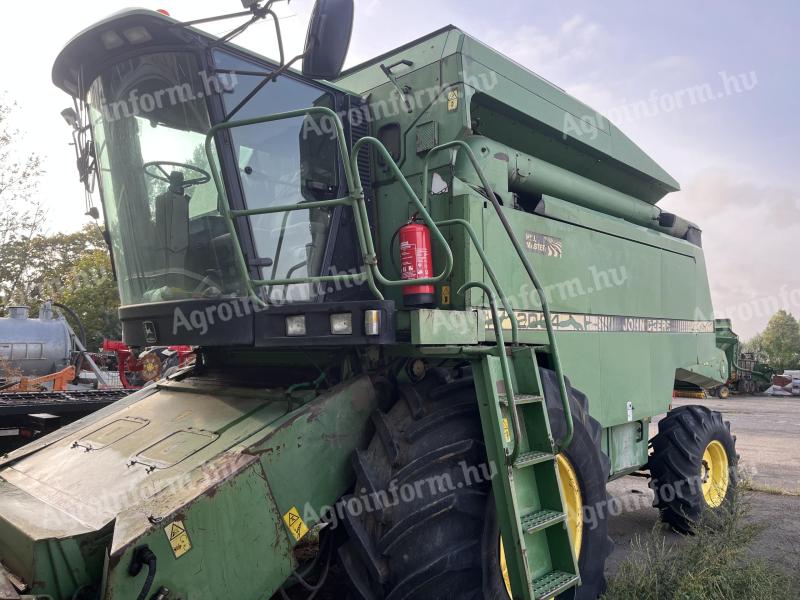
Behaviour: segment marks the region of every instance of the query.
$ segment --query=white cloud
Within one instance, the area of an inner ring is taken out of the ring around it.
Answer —
[[[553,80],[558,85],[565,85],[557,79],[581,70],[577,67],[594,62],[603,51],[607,37],[603,35],[603,30],[599,25],[588,20],[578,14],[565,21],[552,33],[531,25],[521,25],[511,31],[491,29],[487,32],[485,42],[516,61],[543,76]]]
[[[734,171],[723,167],[710,167],[702,170],[689,180],[683,192],[670,196],[670,209],[698,223],[703,230],[704,246],[715,308],[719,316],[728,316],[733,319],[735,331],[744,338],[750,337],[765,327],[772,313],[780,307],[800,314],[800,305],[794,303],[800,296],[800,272],[796,260],[800,253],[800,196],[795,189],[770,183],[762,184],[744,179]]]

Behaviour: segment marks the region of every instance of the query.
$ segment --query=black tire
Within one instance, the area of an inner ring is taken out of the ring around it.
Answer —
[[[705,513],[723,510],[730,505],[736,488],[738,457],[735,446],[735,437],[731,434],[729,422],[724,421],[720,413],[703,406],[684,406],[672,410],[659,423],[659,433],[651,440],[652,452],[649,463],[651,477],[650,486],[656,495],[654,504],[660,511],[662,520],[679,532],[689,533]],[[709,444],[716,441],[724,448],[728,461],[729,483],[720,506],[713,507],[706,501],[702,489],[704,469],[704,453]]]
[[[609,499],[606,486],[610,475],[610,460],[601,448],[602,425],[589,414],[589,403],[586,395],[572,387],[567,380],[567,386],[574,426],[574,434],[570,446],[563,451],[576,473],[581,490],[585,512],[579,569],[582,581],[581,587],[561,595],[559,599],[594,600],[605,591],[606,583],[604,573],[606,560],[614,548],[608,533],[608,516]],[[540,373],[545,393],[552,433],[556,442],[562,440],[566,431],[566,425],[555,373],[549,370],[541,369]]]
[[[354,598],[368,600],[396,599],[445,600],[481,598],[481,541],[491,479],[467,482],[461,463],[473,466],[486,465],[486,455],[473,381],[469,378],[449,380],[444,371],[432,371],[416,386],[400,386],[398,402],[386,413],[379,411],[372,417],[377,431],[367,449],[356,453],[353,460],[357,481],[354,495],[343,499],[347,507],[355,499],[375,492],[387,494],[386,502],[375,502],[374,506],[389,504],[357,515],[350,509],[343,511],[348,541],[338,549],[339,561],[348,576]],[[425,481],[443,481],[443,487],[422,485],[408,501],[390,492],[394,481],[396,490]]]
[[[731,394],[730,388],[726,385],[724,385],[719,388],[717,393],[717,397],[724,400],[729,398]]]
[[[343,511],[348,541],[339,548],[339,561],[348,576],[354,598],[365,600],[449,600],[476,599],[508,600],[508,596],[499,566],[499,535],[488,466],[472,377],[449,378],[445,371],[433,371],[417,386],[401,386],[398,401],[386,414],[379,412],[373,418],[377,431],[368,449],[353,456],[357,480],[354,495],[342,499],[348,503],[389,489],[394,480],[396,489],[405,484],[423,482],[412,499],[379,509],[382,502],[374,502],[370,511]],[[571,461],[585,487],[584,499],[606,502],[605,487],[609,462],[599,454],[599,426],[590,425],[584,395],[574,392],[576,408],[576,435],[570,447]],[[584,528],[585,582],[575,598],[595,598],[603,591],[603,566],[610,549],[605,518],[596,529]],[[559,424],[553,423],[557,435]]]

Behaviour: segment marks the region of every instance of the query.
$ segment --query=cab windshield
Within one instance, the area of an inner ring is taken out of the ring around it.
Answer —
[[[114,65],[94,81],[88,98],[103,201],[123,305],[201,298],[243,297],[248,292],[245,278],[286,279],[320,275],[330,218],[326,211],[301,211],[253,217],[246,223],[236,223],[240,235],[250,231],[252,252],[244,254],[252,270],[247,275],[238,270],[234,245],[241,242],[230,237],[205,151],[205,136],[211,126],[206,98],[209,94],[222,94],[227,103],[248,93],[249,82],[239,83],[235,77],[203,74],[193,53],[174,52],[139,56]],[[315,147],[314,153],[303,153],[303,119],[233,131],[236,173],[227,173],[228,185],[240,185],[245,209],[315,200],[336,187],[336,157]],[[289,301],[312,299],[313,291],[309,285],[300,283],[259,290],[265,299]],[[296,99],[292,109],[309,107],[321,96],[318,89]],[[253,109],[263,116],[275,111]],[[242,113],[236,120],[254,115]]]

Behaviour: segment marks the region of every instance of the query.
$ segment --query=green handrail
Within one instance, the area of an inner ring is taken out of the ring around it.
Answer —
[[[221,203],[221,211],[229,234],[234,242],[235,261],[242,278],[246,283],[249,295],[262,306],[267,305],[257,294],[256,287],[302,283],[355,282],[366,281],[376,298],[383,299],[383,295],[377,287],[376,280],[386,287],[410,285],[407,280],[391,280],[385,277],[380,270],[371,234],[363,187],[357,163],[359,152],[367,145],[374,145],[406,193],[416,206],[417,212],[429,228],[433,237],[445,252],[445,267],[438,276],[414,280],[415,286],[439,283],[451,275],[453,266],[452,250],[427,209],[429,189],[428,183],[431,158],[435,153],[450,148],[465,150],[502,224],[537,291],[541,303],[567,425],[567,432],[561,443],[562,448],[570,444],[574,429],[567,391],[555,338],[549,306],[543,289],[537,277],[470,147],[464,141],[456,140],[433,148],[425,158],[423,174],[423,198],[421,202],[383,143],[376,138],[367,136],[357,141],[353,146],[352,154],[348,151],[342,122],[338,114],[326,107],[310,107],[303,109],[215,125],[206,134],[205,149],[210,169]],[[221,177],[212,150],[217,133],[224,130],[293,118],[310,116],[315,114],[330,118],[334,124],[349,196],[344,198],[257,209],[231,210]],[[365,265],[362,273],[275,280],[253,280],[249,275],[249,270],[235,229],[234,218],[333,206],[347,205],[353,208],[358,239]],[[502,341],[502,324],[494,314],[496,336]],[[514,313],[506,309],[512,321],[512,332],[515,344],[517,334]],[[489,274],[488,259],[480,248],[479,252]],[[467,287],[489,287],[472,281]],[[498,290],[506,308],[508,298]],[[477,239],[470,227],[468,231],[474,243]],[[497,288],[497,279],[491,272],[490,277]],[[495,302],[490,290],[490,302]]]
[[[445,266],[441,273],[433,277],[423,278],[413,280],[413,285],[429,285],[442,282],[451,275],[454,262],[452,251],[444,236],[411,186],[384,145],[376,138],[367,136],[360,139],[354,144],[351,157],[352,165],[356,186],[354,194],[364,223],[368,225],[368,217],[364,196],[364,192],[357,164],[359,152],[367,145],[375,146],[405,192],[415,205],[418,213],[430,230],[432,236],[445,253]],[[407,280],[390,280],[382,274],[376,260],[372,260],[374,278],[384,286],[391,287],[407,286],[411,283]],[[371,257],[375,257],[375,250],[371,236],[367,236],[368,253]]]
[[[488,198],[492,204],[514,248],[537,292],[545,319],[545,324],[554,368],[558,381],[560,397],[566,421],[566,432],[564,438],[558,442],[561,449],[570,446],[574,432],[574,425],[564,376],[554,333],[551,314],[546,296],[539,280],[523,249],[502,209],[471,148],[463,140],[455,140],[438,146],[432,149],[425,158],[423,173],[423,202],[427,204],[428,196],[428,181],[430,161],[433,154],[449,148],[455,148],[457,153],[459,149],[465,150],[467,156],[479,178]]]
[[[519,422],[516,406],[512,380],[508,360],[506,353],[502,324],[497,309],[493,291],[485,283],[472,281],[465,284],[458,290],[459,295],[473,287],[482,289],[488,299],[496,332],[496,355],[500,360],[509,414],[511,418],[514,432],[511,449],[506,449],[507,460],[510,465],[515,461],[519,453],[519,443],[522,437],[521,426]]]
[[[356,283],[366,281],[375,297],[380,300],[384,298],[375,281],[387,287],[398,287],[410,285],[407,280],[391,280],[384,276],[379,267],[373,240],[369,230],[369,220],[357,160],[358,154],[368,143],[375,146],[417,209],[418,213],[429,228],[433,237],[442,249],[445,256],[445,265],[441,273],[435,276],[413,280],[414,285],[428,285],[441,282],[450,276],[453,266],[452,250],[441,232],[389,153],[380,141],[372,137],[364,137],[354,144],[352,154],[348,150],[340,117],[327,107],[311,107],[303,109],[255,118],[217,124],[210,129],[206,137],[205,148],[214,182],[221,200],[221,213],[225,220],[228,231],[234,241],[235,258],[237,267],[248,287],[249,296],[264,307],[266,303],[257,295],[256,288],[294,284],[340,282],[348,281]],[[335,130],[343,165],[349,196],[345,198],[242,210],[231,210],[221,176],[212,152],[213,143],[217,133],[224,130],[310,115],[317,114],[330,118],[335,125]],[[329,207],[341,205],[350,206],[354,212],[357,237],[365,265],[364,271],[357,274],[344,274],[288,279],[255,280],[249,277],[249,270],[235,230],[234,218]]]
[[[233,241],[236,266],[246,284],[249,296],[261,306],[268,306],[258,295],[256,288],[267,286],[310,283],[350,282],[357,283],[366,281],[376,298],[383,299],[382,295],[375,284],[370,267],[366,266],[363,273],[286,279],[253,280],[249,274],[249,269],[235,229],[234,218],[321,208],[343,205],[351,207],[354,211],[362,254],[367,255],[367,245],[360,220],[361,215],[356,198],[353,193],[356,187],[341,119],[334,111],[325,107],[308,107],[308,108],[248,119],[220,123],[211,127],[206,136],[205,149],[212,176],[220,199],[220,212],[225,221],[227,230]],[[220,131],[294,118],[311,116],[316,114],[328,118],[334,123],[336,137],[342,159],[346,183],[350,196],[343,198],[245,210],[232,210],[230,206],[218,166],[212,151],[215,138]]]
[[[461,219],[450,219],[443,221],[436,222],[439,227],[455,225],[459,225],[465,228],[483,263],[488,275],[491,280],[508,316],[511,321],[512,337],[512,343],[518,346],[518,324],[515,312],[501,286],[497,277],[474,229],[468,221]]]

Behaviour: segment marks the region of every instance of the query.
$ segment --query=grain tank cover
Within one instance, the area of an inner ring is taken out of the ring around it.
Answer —
[[[380,65],[410,64],[407,70],[396,72],[398,84],[404,85],[404,77],[436,63],[441,64],[441,89],[464,84],[469,114],[466,123],[480,123],[480,134],[520,151],[654,205],[669,192],[680,190],[678,182],[606,118],[563,90],[455,27],[450,26],[342,73],[336,84],[361,94],[367,94],[389,83]]]

